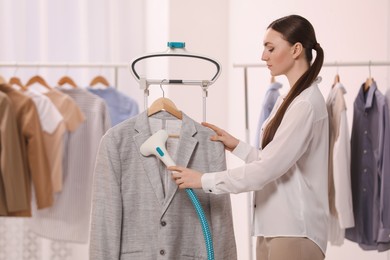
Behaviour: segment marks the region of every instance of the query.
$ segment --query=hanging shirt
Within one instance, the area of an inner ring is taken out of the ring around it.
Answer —
[[[138,114],[139,112],[138,104],[135,100],[119,91],[113,87],[108,87],[99,89],[88,87],[87,89],[92,93],[104,99],[107,103],[112,123],[113,126],[125,120]]]
[[[33,185],[36,197],[36,202],[39,209],[46,208],[52,206],[53,202],[53,193],[50,169],[50,165],[46,155],[45,148],[43,140],[42,131],[37,110],[35,105],[31,98],[23,94],[7,85],[0,85],[0,90],[7,94],[13,104],[16,117],[19,137],[20,141],[26,185],[25,190],[27,191],[28,201],[31,201],[32,191],[31,185]],[[9,215],[16,216],[31,216],[31,205],[27,211],[15,212]]]
[[[11,102],[7,95],[0,91],[0,216],[6,216],[11,212],[16,212],[28,210],[30,202],[28,199],[23,164],[20,141],[18,132],[16,119],[12,103]]]
[[[66,89],[60,88],[60,91],[70,96],[77,104],[86,118],[83,124],[74,131],[66,133],[65,138],[64,156],[63,160],[64,166],[64,170],[63,187],[60,193],[55,194],[55,200],[54,205],[50,208],[37,211],[31,223],[31,229],[37,234],[47,238],[72,242],[85,243],[88,241],[90,222],[91,198],[92,180],[97,150],[101,138],[107,130],[111,127],[110,120],[106,104],[102,99],[81,88]]]
[[[346,90],[341,83],[336,83],[332,88],[329,94],[326,102],[329,118],[329,157],[328,178],[329,206],[330,213],[329,226],[329,233],[328,240],[333,245],[342,245],[345,235],[345,228],[349,228],[354,226],[354,219],[353,215],[350,166],[351,159],[349,130],[348,126],[346,110],[347,110],[344,98]]]
[[[178,165],[191,167],[200,171],[217,171],[226,169],[225,151],[222,143],[210,141],[210,136],[214,133],[209,129],[199,124],[184,114],[181,121],[164,111],[154,114],[152,120],[147,116],[147,110],[140,114],[110,129],[102,139],[96,163],[90,243],[90,258],[95,260],[120,259],[206,259],[207,255],[205,243],[201,225],[196,212],[185,190],[180,190],[172,179],[170,174],[160,160],[153,156],[144,157],[140,153],[140,146],[153,134],[152,129],[156,130],[165,127],[169,134],[180,134],[179,139],[168,140],[168,151]],[[198,190],[194,190],[199,198],[207,218],[214,243],[215,260],[233,260],[237,259],[231,210],[230,195],[210,195]],[[148,122],[153,122],[151,127]]]
[[[375,250],[382,251],[390,249],[390,188],[389,184],[390,164],[390,137],[389,112],[387,103],[383,94],[378,90],[375,81],[369,88],[367,92],[364,92],[364,83],[361,87],[354,103],[354,112],[351,139],[351,175],[353,204],[355,227],[346,230],[346,238],[359,244],[360,247],[365,250]]]
[[[257,130],[255,134],[255,139],[254,146],[259,149],[260,147],[260,135],[262,131],[262,126],[264,122],[269,116],[277,100],[280,95],[279,89],[282,87],[282,84],[278,82],[274,82],[269,86],[264,98],[260,115],[257,127]]]
[[[45,147],[45,151],[50,165],[50,169],[53,189],[53,192],[57,192],[61,191],[62,187],[62,161],[63,147],[62,143],[65,130],[63,123],[63,118],[59,111],[49,98],[41,93],[32,89],[28,89],[22,93],[30,96],[36,105],[41,125],[43,132],[43,140]]]
[[[30,97],[31,97],[37,108],[38,113],[40,120],[41,126],[43,131],[51,135],[56,129],[63,119],[62,115],[60,114],[58,110],[50,100],[49,98],[37,91],[32,89],[28,89],[22,93]]]
[[[246,162],[243,166],[225,171],[213,173],[206,173],[201,177],[204,192],[217,194],[255,191],[255,198],[253,208],[254,220],[252,236],[275,237],[279,236],[306,237],[318,245],[325,254],[327,243],[327,229],[329,208],[328,199],[328,162],[329,132],[328,115],[324,98],[318,87],[320,78],[296,97],[287,110],[278,128],[272,141],[261,151],[243,142],[238,144],[233,153]],[[266,124],[270,121],[283,101],[284,96],[279,98]]]
[[[85,118],[80,109],[73,99],[69,96],[61,92],[54,89],[52,89],[47,92],[44,95],[48,97],[59,112],[63,119],[53,134],[44,134],[44,138],[45,144],[49,159],[53,164],[52,176],[53,188],[53,192],[61,192],[63,185],[63,168],[64,146],[64,138],[66,131],[70,132],[74,131],[84,122]]]
[[[85,120],[85,116],[73,98],[68,95],[67,94],[55,89],[52,89],[44,94],[51,100],[63,117],[67,130],[71,132],[75,131]]]

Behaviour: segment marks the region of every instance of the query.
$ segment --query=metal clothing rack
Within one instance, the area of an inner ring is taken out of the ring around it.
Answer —
[[[248,68],[265,68],[268,66],[264,63],[234,63],[232,68],[243,68],[244,77],[245,105],[245,120],[246,142],[249,143],[250,141],[249,123],[248,92]],[[390,61],[369,61],[363,62],[365,61],[351,62],[340,62],[334,61],[336,62],[324,62],[322,67],[363,67],[367,66],[369,69],[369,75],[371,78],[371,66],[390,66]],[[249,191],[247,196],[248,210],[248,230],[250,230],[252,209],[251,208],[251,194]],[[251,236],[249,236],[249,259],[253,259],[252,252],[253,245]]]
[[[246,132],[246,141],[249,142],[249,131],[248,108],[248,68],[267,68],[266,64],[262,63],[237,63],[233,64],[234,69],[235,68],[243,68],[244,78],[245,103],[245,126],[247,131]],[[340,62],[334,61],[336,62],[325,62],[322,67],[363,67],[367,66],[369,69],[370,75],[371,73],[371,67],[374,66],[390,66],[390,61],[369,61],[365,62],[361,61],[357,62]]]
[[[340,62],[334,61],[336,62],[325,62],[322,67],[348,67],[367,66],[390,66],[390,61],[370,61],[362,62],[364,61],[354,62]],[[253,67],[266,67],[266,64],[260,63],[236,63],[232,66],[236,68],[240,67],[244,68]]]
[[[14,63],[0,63],[0,67],[23,68],[110,68],[114,69],[114,83],[116,87],[118,83],[118,72],[119,68],[127,68],[129,64],[123,63],[38,63],[20,62],[16,62]]]

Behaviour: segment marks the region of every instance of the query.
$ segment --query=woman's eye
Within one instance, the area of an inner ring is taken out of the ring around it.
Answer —
[[[273,52],[274,50],[274,48],[271,48],[270,47],[269,52]]]

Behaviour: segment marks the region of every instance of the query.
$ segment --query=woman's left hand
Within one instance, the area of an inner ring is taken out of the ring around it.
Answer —
[[[201,179],[202,173],[199,172],[188,168],[177,166],[171,166],[167,168],[168,170],[172,171],[172,177],[173,179],[179,187],[180,189],[191,188],[202,188]]]

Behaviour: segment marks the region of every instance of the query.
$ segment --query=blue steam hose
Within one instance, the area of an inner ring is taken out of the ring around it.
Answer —
[[[208,260],[214,260],[214,253],[213,246],[212,237],[208,223],[205,214],[198,198],[196,194],[196,193],[190,188],[185,189],[185,190],[191,201],[195,209],[199,219],[201,223],[203,233],[205,242],[206,243],[207,257]]]
[[[140,151],[143,156],[156,155],[167,167],[171,166],[176,165],[166,150],[165,143],[168,137],[168,133],[163,128],[154,134],[150,137],[140,146]],[[208,223],[205,214],[198,198],[195,192],[192,189],[188,188],[185,190],[191,201],[194,207],[199,219],[201,224],[205,242],[206,245],[207,257],[208,260],[214,260],[214,253],[213,248],[212,237]]]

